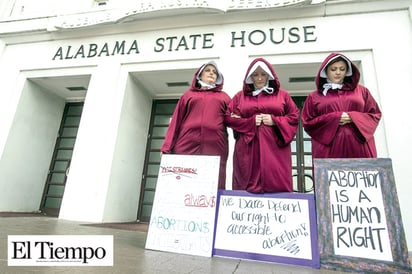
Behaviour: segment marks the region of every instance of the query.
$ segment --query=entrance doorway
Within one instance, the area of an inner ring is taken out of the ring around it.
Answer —
[[[292,168],[293,184],[293,188],[295,192],[302,192],[304,193],[313,192],[314,187],[313,176],[312,162],[311,143],[311,137],[307,134],[303,128],[302,122],[299,115],[299,124],[298,128],[297,133],[291,145],[292,151]],[[300,111],[301,110],[306,99],[306,96],[292,96],[292,98],[296,104]]]
[[[152,111],[147,144],[146,149],[145,163],[143,168],[142,185],[140,194],[139,207],[137,219],[143,222],[149,222],[153,203],[160,163],[160,150],[164,140],[166,132],[168,128],[170,120],[178,100],[174,100],[157,100],[153,101]]]
[[[67,178],[70,168],[70,164],[79,126],[81,116],[84,102],[79,102],[77,103],[66,103],[55,146],[42,198],[40,209],[42,212],[52,216],[58,216],[63,196]]]

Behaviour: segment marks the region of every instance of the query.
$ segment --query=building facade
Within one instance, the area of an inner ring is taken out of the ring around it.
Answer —
[[[412,138],[412,125],[407,115],[412,96],[409,88],[412,84],[412,17],[411,13],[412,1],[376,1],[303,0],[289,1],[195,0],[141,1],[119,0],[36,0],[5,0],[0,3],[0,185],[0,211],[31,212],[44,211],[63,219],[93,222],[109,222],[147,220],[150,213],[160,159],[159,150],[171,113],[178,98],[188,87],[196,68],[208,60],[216,60],[225,78],[224,89],[231,97],[240,89],[247,66],[255,57],[263,57],[271,62],[280,78],[281,86],[288,90],[298,105],[303,103],[306,95],[314,89],[314,78],[323,59],[331,52],[342,52],[358,64],[362,74],[361,83],[369,88],[382,110],[383,118],[375,135],[379,158],[391,158],[408,245],[412,247],[412,218],[406,214],[412,203],[408,197],[412,189],[408,163],[412,150],[408,143]],[[301,130],[293,144],[295,185],[296,191],[311,191],[310,138]],[[227,187],[230,190],[233,137],[230,148]]]

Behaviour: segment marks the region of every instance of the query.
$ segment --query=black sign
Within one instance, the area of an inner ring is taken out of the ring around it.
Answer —
[[[392,167],[390,159],[314,159],[317,219],[318,223],[318,233],[321,267],[348,271],[382,272],[389,273],[402,272],[411,270],[409,257],[402,222]]]

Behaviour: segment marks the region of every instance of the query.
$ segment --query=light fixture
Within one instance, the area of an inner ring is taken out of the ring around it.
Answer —
[[[95,2],[96,2],[98,6],[103,6],[107,4],[108,0],[95,0]]]
[[[296,83],[309,82],[313,82],[315,81],[315,77],[310,77],[312,76],[308,77],[309,76],[305,77],[290,77],[289,79],[289,83]]]
[[[85,91],[88,89],[82,86],[73,86],[71,87],[66,87],[66,89],[68,89],[70,91]]]
[[[189,82],[185,81],[187,82],[168,82],[165,84],[169,87],[182,87],[189,86]]]

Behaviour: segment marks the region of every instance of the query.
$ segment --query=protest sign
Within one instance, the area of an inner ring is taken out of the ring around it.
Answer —
[[[219,166],[220,156],[169,155],[162,156],[154,200],[146,243],[146,248],[163,251],[186,254],[204,256],[212,256],[213,236],[215,220]]]
[[[319,267],[319,259],[317,245],[317,237],[314,194],[292,193],[252,194],[245,191],[219,191],[219,200],[214,249],[214,255],[282,263],[315,267]]]
[[[314,159],[316,201],[320,258],[322,267],[347,271],[355,270],[360,271],[393,273],[397,272],[410,271],[410,262],[402,222],[392,167],[390,159]]]

